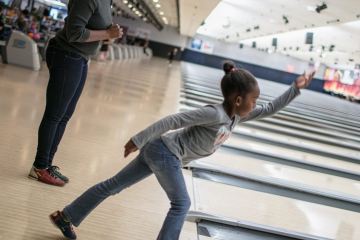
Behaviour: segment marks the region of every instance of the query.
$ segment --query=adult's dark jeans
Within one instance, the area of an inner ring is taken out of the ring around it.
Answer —
[[[39,128],[37,153],[35,159],[34,166],[41,169],[46,168],[52,165],[52,161],[65,130],[66,126],[74,111],[79,98],[81,94],[86,80],[88,67],[86,59],[80,55],[72,52],[65,51],[55,44],[57,43],[53,38],[50,42],[46,52],[46,60],[50,75],[46,95],[46,108]]]

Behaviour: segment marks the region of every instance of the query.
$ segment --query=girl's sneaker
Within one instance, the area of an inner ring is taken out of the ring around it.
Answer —
[[[65,182],[54,174],[49,168],[44,169],[40,169],[36,168],[33,166],[31,169],[29,174],[28,177],[35,180],[52,185],[59,186],[64,186],[65,184]]]
[[[70,221],[67,220],[60,211],[56,211],[49,216],[50,220],[53,224],[56,227],[62,232],[63,236],[67,238],[72,240],[77,238],[76,234]]]
[[[57,166],[51,166],[48,168],[50,172],[51,170],[53,174],[62,180],[66,183],[67,183],[69,182],[69,178],[64,175],[60,172],[60,168]]]

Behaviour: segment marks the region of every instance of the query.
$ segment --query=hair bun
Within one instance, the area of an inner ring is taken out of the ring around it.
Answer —
[[[235,68],[235,63],[231,61],[226,61],[225,63],[224,61],[223,68],[223,69],[225,73],[226,74],[230,73],[233,68]]]

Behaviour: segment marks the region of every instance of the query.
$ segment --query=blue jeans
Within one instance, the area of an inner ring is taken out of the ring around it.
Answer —
[[[65,51],[55,44],[56,42],[53,38],[50,42],[46,52],[46,60],[50,75],[46,93],[46,107],[38,132],[38,145],[35,160],[33,165],[38,168],[45,168],[51,166],[53,158],[63,135],[67,124],[73,113],[84,86],[88,69],[87,60],[78,54]]]
[[[144,146],[137,157],[118,173],[113,177],[98,184],[90,188],[86,191],[69,205],[65,207],[63,211],[65,216],[70,220],[73,225],[79,226],[86,216],[104,200],[108,197],[119,193],[124,189],[129,187],[154,173],[159,183],[166,193],[170,201],[171,206],[165,219],[157,239],[160,240],[173,240],[178,239],[187,213],[191,204],[187,191],[183,175],[180,161],[175,155],[170,152],[161,139],[156,139]]]

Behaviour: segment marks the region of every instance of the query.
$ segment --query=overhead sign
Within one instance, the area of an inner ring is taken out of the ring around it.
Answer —
[[[200,51],[205,53],[212,54],[214,50],[214,45],[213,43],[209,41],[205,41],[201,39],[195,38],[193,38],[190,44],[190,48],[193,49]]]

